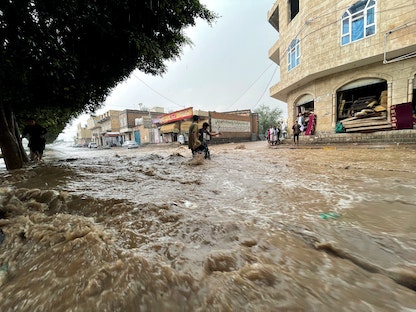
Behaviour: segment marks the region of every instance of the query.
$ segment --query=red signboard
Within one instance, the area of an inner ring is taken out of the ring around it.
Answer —
[[[193,109],[194,108],[190,107],[188,108],[170,113],[163,115],[160,118],[160,123],[163,124],[170,123],[176,121],[184,120],[187,119],[192,118],[193,114]]]

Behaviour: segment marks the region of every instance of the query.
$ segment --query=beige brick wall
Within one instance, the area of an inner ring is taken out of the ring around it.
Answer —
[[[307,94],[311,94],[315,101],[314,105],[315,107],[314,111],[318,118],[317,131],[330,131],[335,128],[337,104],[336,93],[338,89],[349,82],[363,78],[380,78],[386,80],[387,84],[391,86],[388,96],[388,106],[412,101],[410,95],[412,86],[408,81],[414,79],[416,72],[416,57],[405,61],[388,64],[382,64],[381,62],[342,72],[321,78],[302,86],[290,93],[287,99],[288,107],[289,121],[295,118],[295,105],[298,99]]]
[[[414,78],[416,70],[416,58],[401,61],[388,64],[382,64],[385,50],[388,59],[407,52],[416,51],[416,19],[415,14],[416,0],[376,0],[376,35],[345,45],[341,47],[341,18],[343,13],[358,0],[328,1],[316,0],[300,1],[299,14],[288,24],[288,8],[287,0],[279,0],[273,7],[279,9],[279,38],[269,52],[269,56],[279,50],[280,68],[280,81],[270,89],[271,96],[288,103],[289,123],[295,116],[295,102],[305,94],[311,94],[315,100],[315,112],[318,116],[317,131],[330,131],[335,127],[336,97],[337,89],[350,82],[362,78],[381,78],[387,81],[389,88],[389,105],[402,103],[410,101],[409,96],[412,92],[409,88],[409,80]],[[296,38],[300,40],[301,57],[300,65],[288,72],[287,67],[287,48],[291,41]],[[385,34],[389,31],[404,25],[408,26],[393,32],[388,36],[385,45]]]

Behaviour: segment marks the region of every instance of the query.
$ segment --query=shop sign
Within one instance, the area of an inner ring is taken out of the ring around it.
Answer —
[[[216,119],[212,118],[211,121],[211,127],[213,131],[220,132],[246,132],[250,133],[251,131],[251,125],[249,121],[233,120],[220,119]]]
[[[161,124],[170,123],[176,121],[192,118],[193,114],[193,108],[191,107],[182,110],[166,114],[162,116],[161,115],[160,122]]]

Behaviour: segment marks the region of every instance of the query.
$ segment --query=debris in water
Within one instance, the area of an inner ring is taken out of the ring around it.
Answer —
[[[335,212],[330,211],[326,213],[320,213],[320,217],[323,219],[335,219],[341,216],[339,214]]]

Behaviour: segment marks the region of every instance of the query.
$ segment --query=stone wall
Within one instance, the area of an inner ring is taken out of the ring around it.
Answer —
[[[310,136],[301,135],[299,139],[299,145],[306,144],[378,144],[389,145],[412,144],[416,144],[416,129],[404,129],[402,130],[382,131],[367,133],[342,133],[320,132]],[[293,144],[293,136],[290,134],[283,143],[288,144]]]

